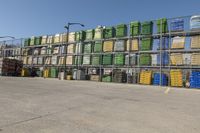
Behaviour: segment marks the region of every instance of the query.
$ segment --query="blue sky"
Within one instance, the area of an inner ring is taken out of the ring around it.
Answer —
[[[0,36],[9,35],[14,36],[17,38],[29,37],[35,35],[35,36],[63,32],[65,31],[64,26],[67,22],[79,22],[85,24],[86,26],[84,29],[78,26],[74,26],[70,29],[73,31],[94,28],[98,25],[116,25],[120,23],[128,23],[133,20],[139,20],[141,21],[155,19],[163,17],[172,17],[189,15],[196,14],[200,14],[200,0],[1,0],[0,9],[1,18],[0,21]]]

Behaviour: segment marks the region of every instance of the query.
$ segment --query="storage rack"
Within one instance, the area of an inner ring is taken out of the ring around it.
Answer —
[[[60,69],[71,69],[69,70],[78,69],[76,70],[82,69],[86,71],[87,73],[89,68],[98,68],[100,71],[99,75],[100,77],[100,82],[101,80],[102,74],[104,69],[106,68],[111,69],[112,73],[114,69],[122,69],[127,71],[127,73],[129,73],[132,69],[137,79],[137,84],[139,80],[139,73],[143,70],[152,70],[158,72],[160,75],[160,79],[162,79],[160,74],[166,72],[169,78],[168,83],[169,86],[170,84],[170,78],[169,74],[170,70],[175,69],[180,69],[184,71],[185,72],[190,72],[193,70],[199,70],[200,66],[184,65],[176,66],[178,65],[172,65],[170,62],[170,56],[168,65],[163,65],[162,60],[162,53],[167,52],[169,56],[173,53],[200,53],[200,49],[194,49],[188,48],[190,49],[184,47],[184,49],[171,49],[171,47],[172,41],[171,43],[172,38],[177,36],[184,37],[188,38],[193,36],[200,35],[200,29],[196,30],[193,31],[188,28],[184,28],[184,31],[172,32],[171,29],[171,24],[170,26],[171,21],[178,18],[179,19],[184,19],[184,27],[185,25],[189,26],[188,19],[192,16],[185,16],[181,17],[171,18],[167,19],[168,27],[168,32],[164,33],[163,34],[161,30],[159,34],[155,28],[156,24],[156,20],[151,20],[153,23],[154,28],[153,29],[153,33],[149,35],[145,35],[131,36],[129,31],[127,36],[118,38],[115,37],[106,39],[104,38],[101,39],[83,40],[72,42],[63,42],[63,41],[57,44],[51,44],[32,46],[28,46],[24,47],[23,44],[23,39],[21,39],[21,57],[25,57],[27,55],[23,55],[22,51],[27,48],[31,48],[36,49],[34,48],[48,47],[48,45],[57,46],[58,46],[60,50],[62,46],[65,46],[66,51],[69,44],[74,44],[81,43],[83,44],[91,42],[94,46],[94,42],[98,41],[102,41],[102,46],[104,41],[108,41],[110,40],[114,42],[117,40],[129,40],[130,45],[129,46],[129,51],[125,50],[124,52],[115,52],[114,49],[114,44],[113,47],[113,51],[107,53],[114,55],[117,53],[122,53],[126,55],[128,55],[128,63],[129,65],[124,65],[120,66],[114,65],[114,63],[111,65],[106,66],[102,65],[102,62],[99,66],[87,65],[83,65],[78,63],[74,65],[66,65],[65,61],[63,65],[45,65],[45,63],[42,65],[34,65],[32,59],[32,63],[28,65],[24,65],[24,67],[31,68],[35,67],[37,68],[42,67],[46,68],[57,67],[60,73]],[[153,66],[142,66],[141,67],[139,58],[141,54],[146,54],[144,53],[153,54],[159,54],[160,56],[159,65]],[[140,51],[141,41],[142,38],[146,38],[149,37],[153,38],[153,40],[160,40],[160,47],[158,50],[154,50]],[[139,50],[137,51],[130,51],[130,48],[132,44],[132,39],[138,39],[139,41]],[[71,54],[65,53],[61,53],[56,56],[64,57],[66,61],[66,57],[70,55],[77,56],[81,56],[88,55],[87,53],[80,53],[82,54],[77,53]],[[136,54],[138,58],[137,59],[137,65],[133,66],[130,65],[130,58],[130,54]],[[168,48],[169,49],[163,49],[162,46],[163,41],[163,37],[167,38],[169,39]],[[101,57],[101,63],[103,59],[102,56],[106,53],[102,51],[102,52],[98,53],[94,53],[88,54],[91,55],[100,55]],[[53,56],[51,55],[38,55],[38,57],[42,56],[43,57]],[[4,54],[2,56],[3,58],[7,57],[11,57]],[[6,48],[2,48],[2,52],[3,51],[9,50]],[[162,84],[162,80],[160,80],[160,85]],[[127,28],[128,26],[130,30],[130,26],[128,23]],[[32,57],[36,57],[34,56],[32,51]],[[162,19],[161,21],[161,28],[162,26]],[[20,55],[13,55],[15,57]],[[10,49],[14,50],[14,48],[10,48]],[[112,61],[113,63],[114,61],[114,57]],[[112,79],[113,77],[113,72],[112,74]],[[128,78],[128,74],[127,75],[127,80]],[[101,33],[103,34],[103,30]]]

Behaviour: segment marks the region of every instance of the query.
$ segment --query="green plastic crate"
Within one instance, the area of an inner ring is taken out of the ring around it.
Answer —
[[[86,32],[84,31],[78,31],[80,32],[76,32],[76,38],[75,36],[76,40],[75,38],[76,41],[81,41],[85,40],[86,34]]]
[[[92,30],[86,30],[86,40],[93,40],[94,34],[94,29],[90,29]]]
[[[143,51],[152,50],[153,39],[151,38],[142,38],[141,42],[141,46],[140,50]]]
[[[74,63],[76,65],[82,65],[83,57],[81,56],[75,56]]]
[[[101,57],[103,56],[99,55],[93,55],[92,58],[92,65],[100,65],[101,63]]]
[[[25,46],[30,46],[30,41],[31,39],[30,38],[26,38],[24,41],[24,46],[27,47]]]
[[[168,30],[167,23],[167,19],[165,18],[160,18],[162,19],[158,19],[157,22],[157,33],[166,33]]]
[[[153,30],[153,22],[151,21],[148,21],[144,22],[141,24],[142,28],[142,33],[140,33],[144,35],[148,35],[152,34]]]
[[[108,39],[109,38],[113,38],[115,35],[115,29],[112,27],[108,27],[104,29],[104,38]]]
[[[90,65],[91,63],[91,56],[89,55],[84,55],[83,58],[83,65]]]
[[[84,48],[83,52],[86,53],[91,53],[92,49],[92,44],[90,43],[86,43],[84,44]]]
[[[112,82],[112,76],[108,75],[103,75],[102,78],[102,82]]]
[[[136,21],[132,22],[130,24],[130,35],[133,36],[138,36],[140,34],[140,30],[141,26],[140,22]]]
[[[119,24],[121,25],[117,25],[116,28],[116,37],[123,37],[127,36],[127,25],[123,24]]]
[[[40,36],[41,37],[36,37],[35,40],[35,45],[41,45],[42,37]]]
[[[150,54],[141,54],[139,58],[140,62],[139,64],[142,66],[147,66],[151,65],[151,59],[152,61],[151,56]]]
[[[102,46],[103,48],[102,42],[98,41],[96,41],[94,45],[94,51],[93,49],[94,53],[98,53],[102,52]]]
[[[107,54],[103,55],[103,65],[112,65],[112,61],[113,57],[112,59],[112,54]]]
[[[50,74],[51,76],[49,77],[53,78],[57,78],[58,76],[58,69],[56,68],[51,68],[50,71],[51,71]]]
[[[36,37],[32,36],[34,37],[31,37],[30,42],[30,46],[36,45],[35,44]]]
[[[124,65],[125,59],[125,58],[124,54],[120,53],[116,54],[115,53],[114,60],[114,64],[117,65]]]

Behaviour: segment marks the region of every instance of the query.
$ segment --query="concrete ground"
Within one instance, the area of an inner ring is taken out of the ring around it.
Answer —
[[[84,81],[59,81],[54,79],[22,78],[16,78],[4,77],[0,79],[0,133],[200,133],[200,90],[191,89],[173,88],[169,90],[164,88],[149,86],[144,86],[123,84],[103,83]]]

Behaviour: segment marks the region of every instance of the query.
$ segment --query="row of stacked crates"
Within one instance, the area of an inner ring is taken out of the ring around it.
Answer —
[[[104,28],[100,26],[95,29],[92,29],[84,31],[73,32],[69,33],[68,37],[68,41],[71,42],[87,40],[100,39],[105,38],[105,39],[109,38],[118,37],[123,37],[127,36],[128,32],[128,29],[126,24],[120,24],[115,27],[106,27]],[[62,43],[67,42],[67,34],[65,33],[61,34],[58,34],[47,36],[48,35],[36,37],[34,36],[30,38],[25,39],[24,44],[25,46],[45,44],[58,43]],[[135,21],[130,23],[130,35],[132,36],[136,36],[141,34],[144,35],[148,35],[153,33],[153,22],[151,21],[146,21],[141,23],[137,21]],[[157,33],[164,33],[168,31],[167,20],[166,18],[162,18],[157,20]],[[182,19],[176,19],[171,21],[171,31],[182,31],[184,28],[184,20]]]

